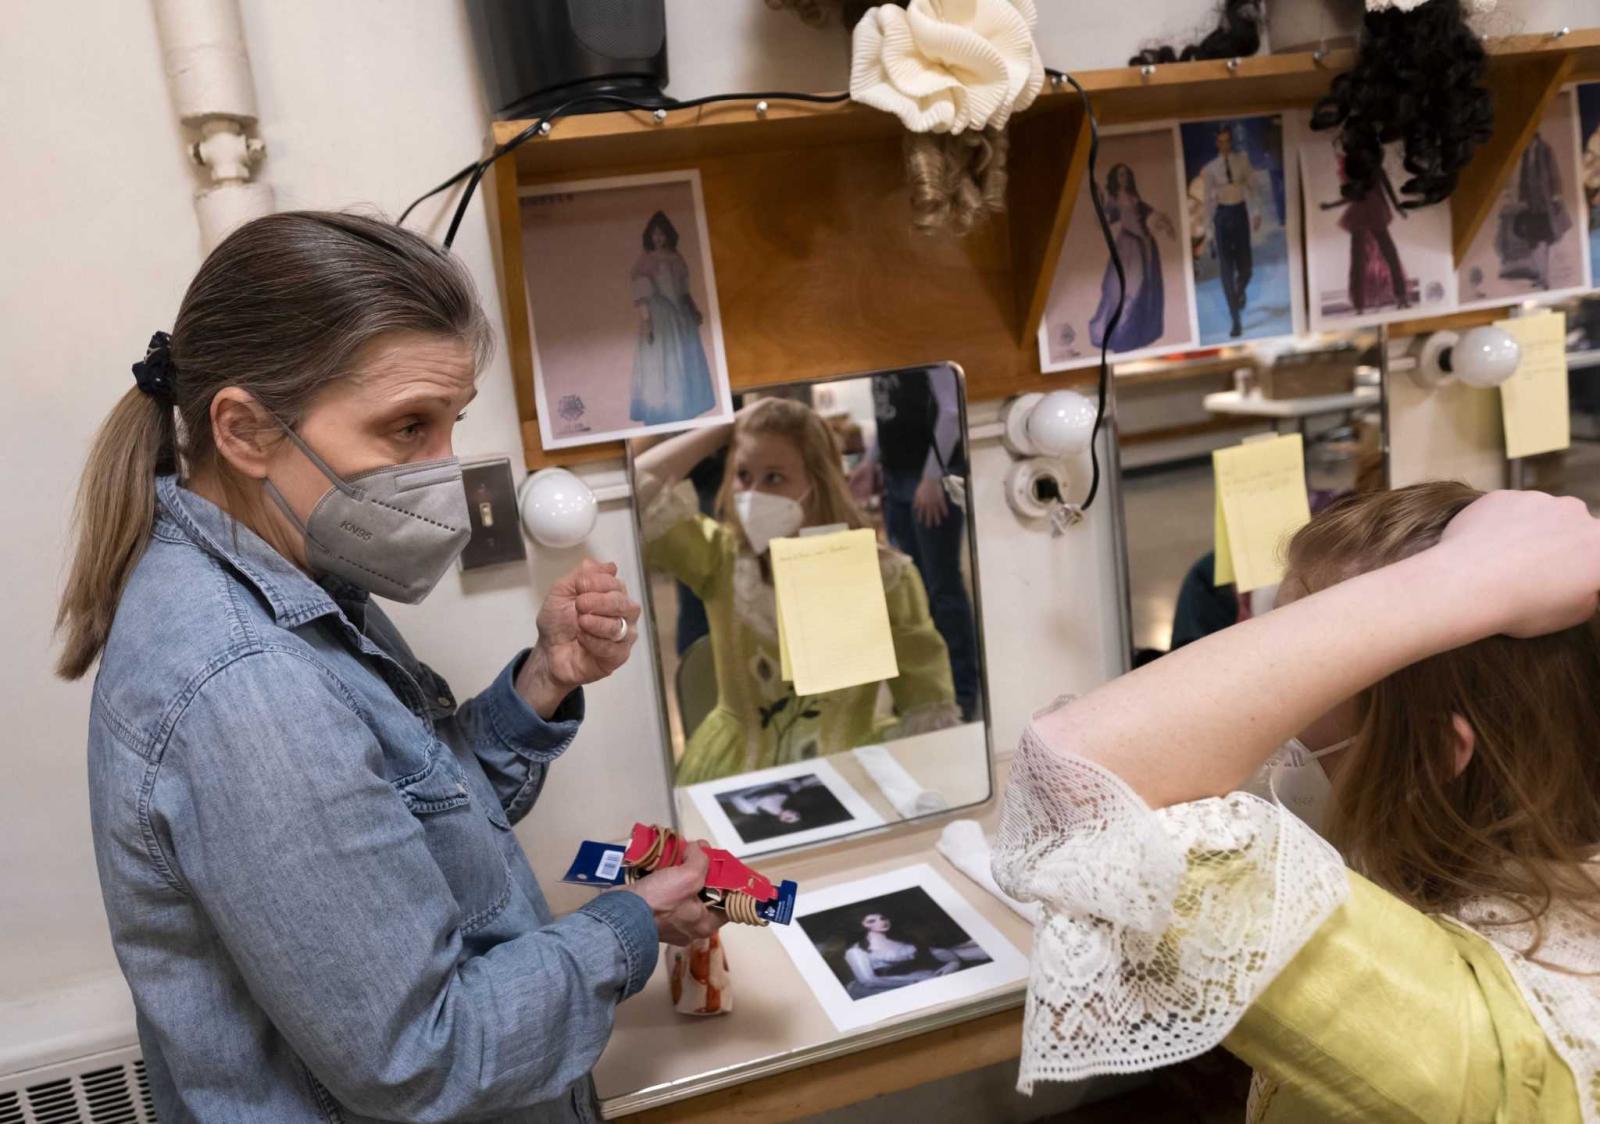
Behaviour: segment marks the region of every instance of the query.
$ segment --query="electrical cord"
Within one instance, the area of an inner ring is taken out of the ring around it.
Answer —
[[[1089,97],[1081,85],[1070,74],[1046,67],[1046,73],[1050,78],[1064,80],[1078,92],[1090,131],[1090,144],[1087,166],[1090,194],[1097,220],[1117,281],[1117,300],[1103,333],[1099,366],[1096,412],[1090,440],[1091,480],[1084,501],[1075,509],[1079,515],[1088,510],[1098,494],[1101,478],[1098,440],[1104,423],[1110,389],[1109,343],[1124,311],[1126,281],[1123,263],[1111,230],[1096,172],[1099,148],[1099,126]]]
[[[654,105],[617,94],[588,93],[566,101],[536,118],[519,134],[498,146],[484,159],[470,164],[442,183],[420,196],[405,208],[397,222],[400,226],[419,204],[465,179],[469,181],[442,242],[447,251],[452,245],[471,199],[483,175],[494,162],[543,132],[548,125],[582,107],[604,105],[619,109],[655,112],[659,109],[673,111],[692,109],[711,104],[741,101],[789,101],[816,104],[838,104],[849,100],[849,93],[819,94],[788,91],[773,91],[707,95],[697,98]]]
[[[489,167],[527,141],[544,134],[555,121],[581,107],[604,105],[620,109],[648,111],[693,109],[712,104],[745,101],[788,101],[815,104],[838,104],[849,100],[849,93],[819,94],[788,91],[772,91],[707,95],[663,105],[646,103],[617,94],[591,93],[570,99],[536,118],[520,133],[498,146],[484,159],[471,163],[409,204],[396,222],[401,226],[420,203],[467,179],[467,186],[458,202],[443,241],[444,249],[450,250],[478,184]],[[1105,419],[1109,390],[1109,342],[1123,314],[1126,288],[1125,270],[1111,231],[1096,173],[1099,147],[1099,128],[1089,96],[1072,74],[1045,67],[1048,78],[1069,83],[1078,93],[1091,134],[1087,170],[1091,199],[1118,284],[1116,304],[1106,326],[1101,345],[1096,413],[1090,441],[1091,481],[1083,503],[1075,508],[1078,516],[1089,509],[1098,494],[1101,477],[1098,441]]]

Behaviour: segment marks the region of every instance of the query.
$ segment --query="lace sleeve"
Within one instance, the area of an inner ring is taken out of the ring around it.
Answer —
[[[1087,760],[1054,752],[1030,727],[1014,757],[994,854],[994,877],[1012,897],[1042,904],[1031,967],[1018,1088],[1029,1093],[1035,1080],[1074,1081],[1100,1074],[1145,1071],[1189,1059],[1221,1043],[1261,992],[1349,893],[1345,869],[1336,851],[1287,811],[1246,793],[1153,811],[1116,775]]]

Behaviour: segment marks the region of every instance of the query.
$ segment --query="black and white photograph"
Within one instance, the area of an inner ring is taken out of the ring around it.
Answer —
[[[884,824],[884,817],[826,760],[816,759],[741,774],[688,786],[684,790],[704,819],[716,844],[741,857],[836,837]]]
[[[981,993],[1027,976],[1027,959],[930,865],[920,864],[812,892],[802,889],[794,924],[774,931],[833,1023],[842,1031]]]
[[[854,817],[815,772],[798,776],[719,793],[714,797],[741,838],[749,842],[760,842],[775,837],[851,821]]]
[[[812,914],[798,922],[854,1001],[951,975],[992,961],[981,946],[933,902],[924,888],[915,886]]]

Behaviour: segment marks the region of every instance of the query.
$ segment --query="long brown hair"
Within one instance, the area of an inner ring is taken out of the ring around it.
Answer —
[[[1525,913],[1503,918],[1508,924],[1541,918],[1553,901],[1600,904],[1600,888],[1587,862],[1600,848],[1600,617],[1579,626],[1533,640],[1494,636],[1420,661],[1381,680],[1360,697],[1361,727],[1338,774],[1329,833],[1355,869],[1422,910],[1445,913],[1471,898],[1498,895]],[[1346,498],[1325,510],[1293,539],[1287,552],[1291,579],[1311,591],[1417,553],[1437,543],[1449,521],[1482,493],[1460,483],[1431,483]],[[1458,774],[1454,715],[1466,720],[1474,735],[1473,753]]]
[[[481,368],[493,341],[469,274],[450,254],[423,238],[380,219],[342,213],[286,212],[254,220],[235,231],[208,256],[184,295],[171,335],[170,352],[176,372],[171,402],[130,387],[117,402],[95,438],[80,483],[74,517],[78,539],[56,619],[65,641],[55,669],[61,677],[74,680],[85,673],[102,651],[126,580],[147,546],[154,520],[156,475],[214,467],[230,493],[240,487],[217,458],[209,414],[213,396],[225,386],[240,386],[286,424],[296,425],[313,398],[332,382],[350,374],[356,354],[377,337],[404,330],[450,336],[469,343]]]
[[[853,530],[872,526],[851,496],[842,469],[838,445],[828,426],[807,404],[790,399],[773,397],[761,400],[736,418],[729,447],[743,434],[777,435],[788,440],[797,448],[813,488],[809,514],[819,525],[844,524]],[[743,542],[743,530],[735,516],[733,502],[734,460],[731,454],[716,501],[716,516],[726,524],[735,526]]]

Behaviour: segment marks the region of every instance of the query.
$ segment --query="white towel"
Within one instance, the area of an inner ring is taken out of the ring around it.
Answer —
[[[871,745],[857,748],[852,752],[863,769],[902,818],[913,818],[938,812],[949,808],[948,800],[938,791],[923,788],[883,745]]]
[[[980,825],[974,819],[955,820],[947,825],[936,845],[939,852],[956,868],[1031,924],[1037,925],[1039,908],[1036,902],[1023,903],[1009,896],[996,883],[991,868],[992,859],[990,845]]]

